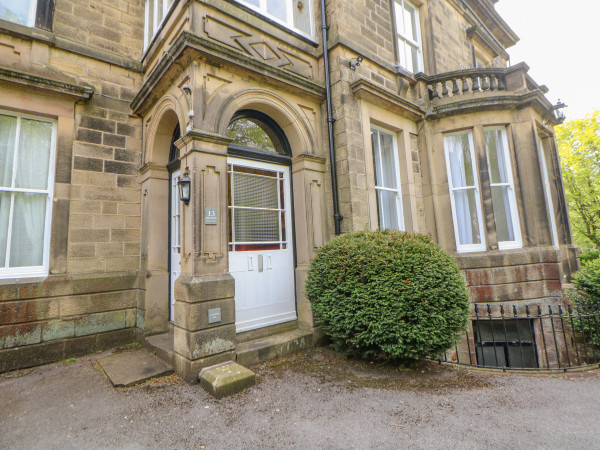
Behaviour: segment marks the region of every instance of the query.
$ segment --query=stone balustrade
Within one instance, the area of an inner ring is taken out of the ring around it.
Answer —
[[[507,89],[505,79],[507,70],[503,68],[478,68],[449,72],[442,74],[433,76],[417,75],[418,78],[426,83],[428,94],[430,100],[447,98],[470,93],[494,91],[503,91]]]

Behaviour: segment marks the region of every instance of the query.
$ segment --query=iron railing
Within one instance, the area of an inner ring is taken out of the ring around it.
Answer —
[[[437,361],[455,364],[505,370],[559,370],[563,371],[600,366],[600,304],[590,305],[532,305],[506,307],[500,304],[474,305],[467,330],[454,347]]]

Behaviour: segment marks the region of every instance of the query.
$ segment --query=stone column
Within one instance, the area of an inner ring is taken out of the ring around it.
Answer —
[[[182,175],[187,172],[191,180],[191,199],[189,205],[182,205],[181,226],[181,275],[175,283],[174,347],[176,371],[188,382],[197,382],[198,374],[202,368],[234,359],[235,335],[234,279],[228,272],[227,146],[231,140],[216,135],[191,131],[176,143],[180,147]],[[216,220],[205,221],[206,210],[216,213]]]
[[[297,265],[296,270],[296,293],[299,328],[311,330],[314,326],[311,304],[305,294],[305,284],[308,273],[310,261],[315,255],[318,249],[323,246],[327,238],[327,213],[325,199],[326,188],[325,183],[326,162],[325,158],[309,154],[303,154],[292,158],[292,176],[294,191],[295,233]]]
[[[141,239],[141,263],[145,292],[137,311],[137,327],[149,335],[156,334],[168,331],[169,323],[169,290],[168,247],[165,243],[165,237],[168,236],[169,222],[168,196],[169,190],[169,174],[166,167],[154,164],[146,164],[139,172],[139,177],[142,193],[142,205],[143,233]]]

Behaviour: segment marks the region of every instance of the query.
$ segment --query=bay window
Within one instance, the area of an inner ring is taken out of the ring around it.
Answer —
[[[56,125],[54,121],[0,110],[0,277],[6,278],[47,275],[48,269],[51,212],[52,208],[54,164],[56,143]]]
[[[448,182],[457,249],[458,252],[485,251],[485,243],[481,203],[475,156],[474,154],[473,137],[471,131],[466,131],[444,135],[445,154],[448,173]]]
[[[484,129],[486,153],[487,158],[494,215],[499,249],[520,248],[522,244],[511,165],[505,127],[488,127]]]
[[[412,73],[419,72],[423,70],[421,37],[418,8],[407,0],[395,0],[394,5],[394,13],[396,29],[396,37],[398,49],[399,66]]]
[[[375,189],[377,197],[379,224],[380,229],[391,229],[404,230],[399,165],[397,142],[395,134],[377,127],[372,127],[371,132],[375,171]]]
[[[236,0],[240,3],[277,22],[293,30],[312,38],[314,36],[313,27],[313,21],[312,0]]]

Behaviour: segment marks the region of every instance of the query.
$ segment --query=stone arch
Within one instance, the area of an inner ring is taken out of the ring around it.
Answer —
[[[218,134],[225,135],[231,120],[236,113],[241,110],[255,110],[265,114],[275,121],[283,131],[291,147],[293,156],[301,154],[314,154],[316,140],[310,131],[310,127],[302,117],[299,111],[283,98],[271,92],[260,89],[252,89],[240,92],[229,97],[222,105],[215,117],[214,128]]]
[[[180,124],[181,130],[186,122],[180,119],[184,116],[182,105],[172,96],[168,95],[163,98],[156,107],[153,115],[148,126],[147,139],[145,148],[144,161],[145,164],[154,164],[162,166],[166,166],[169,161],[169,152],[171,141],[176,125]]]

